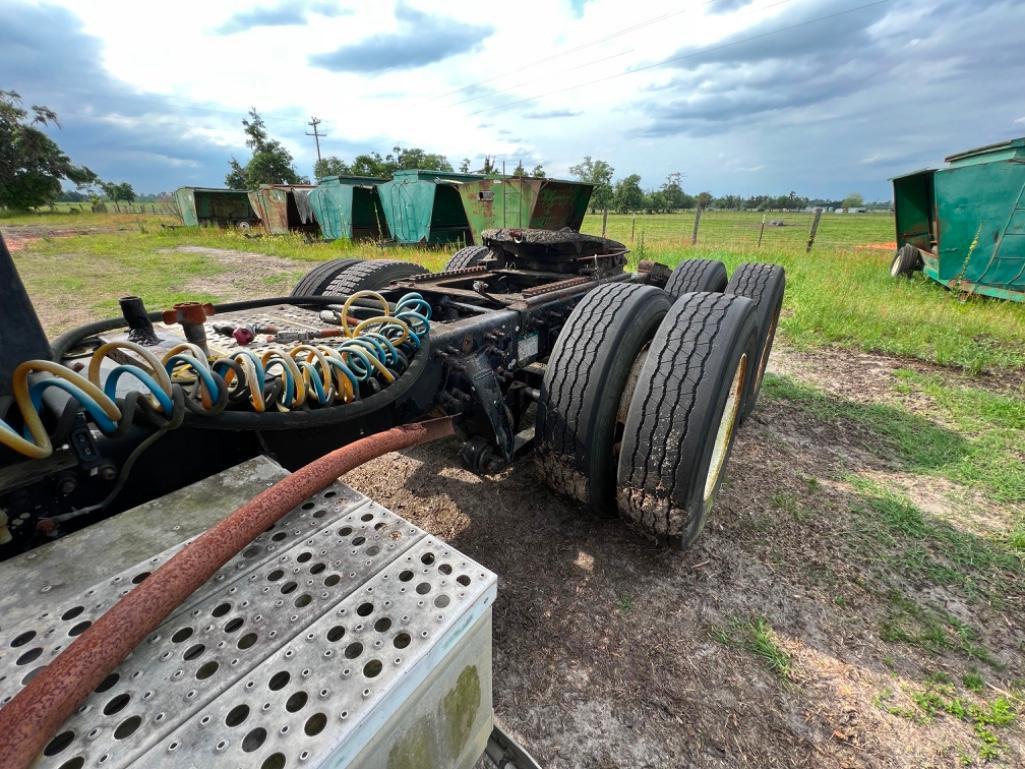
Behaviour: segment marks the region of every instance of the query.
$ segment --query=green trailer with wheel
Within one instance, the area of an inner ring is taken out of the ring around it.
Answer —
[[[949,288],[968,294],[974,293],[1025,303],[1025,137],[990,145],[948,156],[945,168],[922,170],[893,179],[897,251],[891,266],[892,276],[909,276],[918,269],[931,279]]]

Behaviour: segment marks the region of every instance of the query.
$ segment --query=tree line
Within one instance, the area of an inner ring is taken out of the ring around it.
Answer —
[[[91,169],[75,164],[41,129],[51,125],[61,127],[55,112],[44,106],[34,105],[25,110],[18,92],[0,90],[0,208],[25,209],[52,204],[59,199],[99,202],[101,194],[120,211],[120,203],[132,204],[140,198],[130,183],[102,181]],[[614,168],[606,161],[587,156],[569,169],[574,178],[594,185],[591,201],[592,212],[600,211],[665,213],[698,207],[761,211],[802,209],[810,206],[848,208],[865,206],[861,195],[853,193],[840,200],[809,199],[791,191],[788,195],[716,196],[707,191],[691,194],[683,190],[681,172],[671,172],[659,187],[643,190],[639,174],[631,174],[614,181]],[[251,155],[244,165],[233,155],[224,183],[232,189],[253,189],[262,184],[298,184],[310,181],[295,170],[293,157],[281,142],[270,137],[262,117],[254,107],[241,122]],[[447,157],[415,147],[405,148],[396,145],[387,155],[373,152],[356,155],[350,163],[334,155],[322,158],[315,166],[315,176],[352,175],[387,178],[400,169],[426,169],[455,172]],[[470,158],[463,158],[458,172],[499,176],[505,171],[491,155],[485,155],[481,165],[475,169]],[[546,177],[544,167],[538,163],[530,172],[519,161],[511,173],[515,176]],[[64,182],[75,186],[76,191],[64,191]],[[869,205],[888,208],[890,203]]]

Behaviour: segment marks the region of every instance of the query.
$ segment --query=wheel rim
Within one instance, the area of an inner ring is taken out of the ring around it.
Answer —
[[[738,363],[734,377],[731,383],[727,401],[717,431],[708,474],[706,478],[704,493],[704,500],[706,504],[710,501],[716,490],[726,457],[736,426],[747,369],[747,355],[745,352]]]
[[[774,338],[778,325],[781,310],[777,308],[774,313],[770,327],[766,336],[761,350],[758,364],[757,377],[755,384],[755,388],[760,387],[762,381],[765,373]]]

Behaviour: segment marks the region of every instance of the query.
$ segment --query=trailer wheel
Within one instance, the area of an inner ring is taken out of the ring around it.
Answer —
[[[757,328],[757,357],[752,362],[751,374],[748,378],[740,416],[741,424],[750,414],[756,405],[778,325],[785,288],[785,273],[783,268],[774,264],[758,264],[746,263],[737,268],[726,288],[726,293],[747,297],[754,302],[754,312]]]
[[[575,307],[558,336],[543,378],[536,420],[536,458],[541,474],[554,489],[576,499],[603,514],[615,515],[615,450],[618,443],[617,412],[635,361],[651,339],[670,306],[671,300],[664,291],[655,287],[635,284],[613,283],[594,288]]]
[[[352,266],[336,275],[322,292],[327,295],[346,296],[361,290],[379,290],[393,281],[428,272],[422,266],[409,262],[386,260],[366,260]]]
[[[334,278],[343,271],[355,264],[359,263],[360,259],[336,259],[325,262],[311,270],[298,282],[291,292],[291,296],[313,296],[322,294]]]
[[[896,278],[901,277],[910,278],[915,271],[921,268],[922,261],[921,256],[916,248],[910,244],[905,244],[898,249],[891,264],[890,271],[891,277]]]
[[[645,533],[682,549],[690,545],[700,533],[721,483],[735,436],[744,388],[757,352],[754,303],[745,297],[714,293],[689,293],[676,300],[656,332],[628,408],[617,473],[617,501],[621,515]]]
[[[690,259],[682,262],[673,270],[666,284],[665,289],[674,299],[687,292],[722,292],[727,284],[727,272],[725,266],[721,261],[702,259]]]
[[[449,271],[477,266],[483,259],[490,255],[491,251],[487,246],[467,246],[456,251],[449,260],[445,267],[445,271]]]

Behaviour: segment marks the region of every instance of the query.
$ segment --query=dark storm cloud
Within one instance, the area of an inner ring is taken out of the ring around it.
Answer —
[[[448,18],[432,16],[400,4],[396,8],[395,14],[399,24],[399,31],[369,37],[355,44],[341,47],[331,52],[315,54],[310,57],[311,64],[333,71],[368,73],[425,66],[474,49],[492,32],[492,28],[467,24]]]
[[[989,88],[986,77],[1003,78],[997,73],[1025,69],[1015,41],[1025,17],[1020,4],[981,1],[969,10],[957,3],[927,3],[879,4],[840,14],[833,3],[810,2],[705,48],[679,50],[665,68],[676,73],[667,85],[660,86],[642,106],[652,118],[640,133],[653,138],[678,134],[707,136],[755,122],[807,115],[808,120],[817,122],[832,111],[877,115],[878,125],[868,127],[871,136],[893,128],[880,106],[899,94],[906,114],[935,107],[950,99],[999,99],[998,79]],[[963,90],[969,82],[974,84],[969,94]]]
[[[186,184],[221,184],[231,150],[187,135],[189,128],[237,126],[240,116],[203,105],[184,105],[174,99],[139,93],[106,73],[101,64],[103,54],[98,40],[83,33],[79,19],[62,8],[24,4],[7,10],[0,32],[0,87],[19,91],[26,104],[45,104],[58,112],[62,129],[47,129],[74,162],[87,165],[104,179],[131,182],[139,192],[155,192]]]

